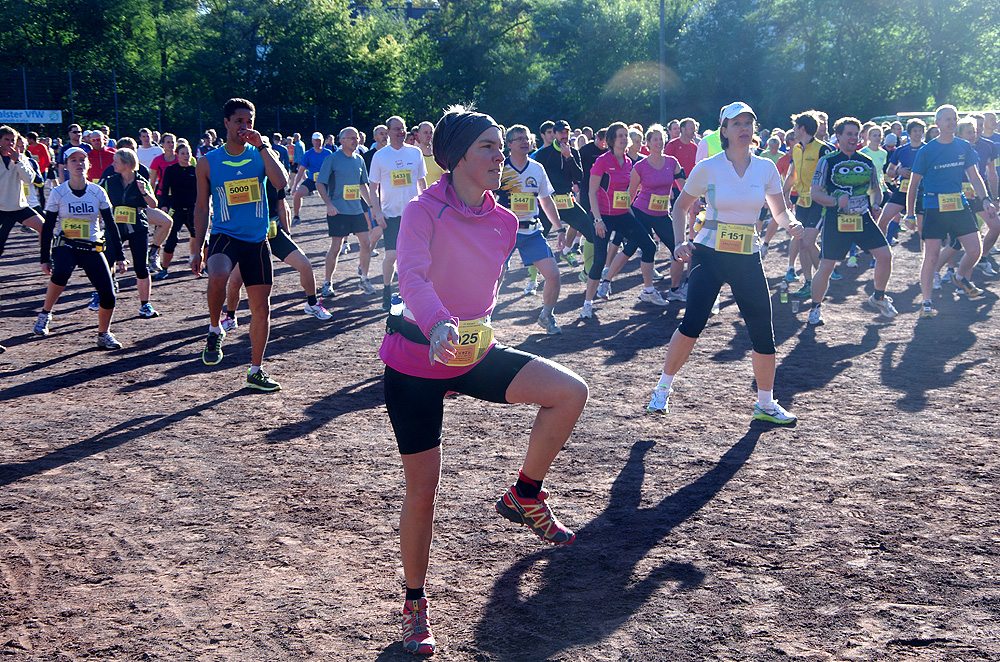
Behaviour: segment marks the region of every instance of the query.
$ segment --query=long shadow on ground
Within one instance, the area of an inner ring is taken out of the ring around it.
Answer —
[[[234,391],[207,402],[165,416],[149,415],[134,418],[123,423],[35,459],[17,463],[0,464],[0,487],[8,485],[24,478],[75,462],[122,445],[141,437],[156,433],[191,416],[201,413],[235,397],[246,395],[246,391]]]
[[[495,581],[485,615],[476,628],[477,647],[500,660],[544,660],[568,647],[585,645],[605,638],[641,609],[653,593],[668,581],[677,582],[684,591],[699,586],[705,574],[690,563],[664,563],[643,577],[637,576],[636,566],[677,526],[710,502],[751,456],[759,437],[769,426],[755,422],[741,439],[725,453],[714,468],[649,508],[640,508],[645,456],[655,442],[639,440],[632,448],[629,459],[613,485],[607,509],[577,532],[577,542],[565,548],[546,548],[514,564]],[[525,598],[520,583],[537,573],[529,582],[541,588]]]

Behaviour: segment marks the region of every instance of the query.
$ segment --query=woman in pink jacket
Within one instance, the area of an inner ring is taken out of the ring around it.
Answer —
[[[503,160],[501,130],[490,116],[453,107],[436,125],[433,141],[434,160],[448,173],[408,204],[403,213],[397,251],[403,305],[395,302],[379,354],[386,365],[384,381],[386,404],[402,458],[406,487],[400,518],[401,553],[406,583],[406,595],[403,612],[403,646],[409,653],[432,654],[436,645],[427,620],[427,601],[424,590],[432,533],[435,496],[440,474],[444,395],[453,391],[496,403],[532,403],[540,405],[517,481],[497,500],[496,509],[505,518],[527,526],[546,542],[569,545],[576,535],[557,520],[546,503],[547,493],[540,488],[551,463],[566,442],[586,402],[589,389],[580,377],[554,362],[495,343],[490,320],[504,263],[516,244],[517,218],[512,212],[498,205],[491,191],[498,188]]]

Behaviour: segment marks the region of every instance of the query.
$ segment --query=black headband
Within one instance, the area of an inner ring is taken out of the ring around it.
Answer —
[[[490,115],[473,112],[452,112],[446,114],[440,119],[435,128],[432,142],[434,159],[439,166],[448,171],[453,171],[478,136],[491,127],[500,128]]]

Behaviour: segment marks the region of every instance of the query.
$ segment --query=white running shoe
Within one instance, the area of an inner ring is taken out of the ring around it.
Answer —
[[[45,336],[49,335],[50,332],[48,326],[52,318],[52,313],[40,312],[33,327],[33,331],[36,335]]]
[[[224,332],[229,332],[234,330],[238,328],[238,321],[236,317],[225,316],[221,321],[220,325]]]
[[[797,420],[796,416],[792,414],[780,406],[775,399],[769,405],[762,407],[759,403],[755,404],[753,411],[753,418],[759,420],[765,421],[778,424],[790,424]]]
[[[678,289],[679,290],[667,290],[665,298],[669,301],[686,302],[686,296],[682,290]]]
[[[935,271],[932,288],[939,291],[942,287],[942,278],[940,273],[936,272]]]
[[[717,315],[720,313],[721,293],[716,299],[711,309],[711,315]]]
[[[350,253],[350,248],[349,244],[345,241],[342,245],[341,252],[340,250],[340,255],[346,255]]]
[[[330,282],[325,282],[322,287],[320,291],[318,292],[318,296],[323,297],[332,297],[336,294]]]
[[[823,325],[825,322],[823,318],[822,311],[820,306],[813,306],[810,310],[808,318],[808,324],[814,326]]]
[[[656,289],[650,292],[645,290],[640,293],[638,297],[641,302],[651,303],[658,306],[665,306],[669,304]]]
[[[556,323],[553,315],[548,315],[540,314],[537,320],[537,324],[543,328],[548,335],[558,335],[562,333],[561,328]]]
[[[602,280],[599,285],[596,292],[595,298],[600,299],[608,299],[611,294],[611,282],[607,280]]]
[[[375,294],[376,290],[368,278],[362,276],[358,278],[360,287],[365,294]]]
[[[585,303],[579,315],[580,319],[591,319],[594,317],[592,305],[588,305]]]
[[[98,348],[112,350],[122,349],[122,345],[110,331],[108,332],[98,333],[97,342]]]
[[[531,280],[529,279],[526,286],[523,291],[525,295],[535,295],[537,292],[537,280]]]
[[[328,311],[318,302],[314,305],[306,304],[304,308],[304,312],[309,315],[311,315],[321,320],[327,320],[332,318],[332,314]]]
[[[977,265],[980,270],[985,274],[989,276],[996,276],[997,272],[989,262],[985,260],[981,260]]]
[[[668,400],[671,389],[667,387],[657,386],[654,390],[652,398],[649,404],[646,408],[647,412],[665,414],[669,412],[668,404]]]
[[[872,294],[866,302],[884,316],[892,318],[898,316],[898,311],[892,306],[892,298],[888,296],[884,296],[882,300],[876,300]]]

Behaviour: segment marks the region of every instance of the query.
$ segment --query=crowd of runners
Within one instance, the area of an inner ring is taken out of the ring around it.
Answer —
[[[917,231],[922,241],[919,318],[935,315],[933,291],[951,286],[968,299],[983,296],[974,276],[997,276],[994,249],[1000,233],[997,200],[999,140],[995,113],[960,115],[953,105],[938,107],[931,127],[919,119],[881,124],[809,110],[792,116],[790,129],[762,129],[751,106],[738,101],[721,108],[718,127],[704,131],[692,117],[647,127],[618,121],[597,130],[558,120],[544,122],[535,133],[522,123],[503,128],[487,115],[454,108],[435,124],[390,117],[372,130],[372,143],[354,126],[337,133],[265,137],[254,129],[254,104],[233,98],[223,107],[223,135],[209,131],[194,145],[177,135],[141,129],[138,139],[111,139],[107,125],[86,131],[74,123],[63,142],[0,126],[0,255],[15,224],[38,236],[41,269],[50,280],[32,332],[48,336],[57,301],[78,266],[95,289],[89,307],[97,313],[97,346],[111,351],[123,347],[110,329],[120,290],[115,275],[134,270],[141,319],[157,318],[153,283],[167,280],[185,229],[189,270],[207,279],[208,332],[201,358],[208,366],[222,362],[225,335],[239,328],[238,308],[244,288],[250,312],[251,361],[245,386],[267,392],[281,387],[262,367],[270,329],[272,258],[282,260],[299,273],[304,313],[328,321],[339,259],[355,235],[359,252],[357,286],[388,314],[381,356],[386,365],[386,401],[403,460],[407,489],[400,528],[407,593],[404,611],[404,648],[415,653],[434,652],[424,592],[440,454],[442,400],[451,390],[495,402],[531,402],[541,407],[518,480],[497,502],[497,512],[555,544],[569,544],[575,536],[550,513],[541,481],[587,402],[583,379],[558,364],[495,343],[490,316],[514,254],[528,270],[523,296],[541,294],[537,322],[546,335],[563,333],[555,313],[566,271],[578,272],[584,297],[579,317],[584,324],[596,316],[599,302],[623,294],[615,277],[638,254],[642,284],[633,294],[642,306],[684,306],[683,320],[673,334],[647,412],[667,414],[672,384],[729,284],[750,336],[758,396],[752,417],[781,425],[796,421],[773,397],[776,370],[771,297],[763,266],[776,233],[785,229],[791,238],[779,296],[803,302],[811,326],[825,324],[826,294],[840,268],[873,267],[872,312],[889,319],[898,315],[890,292],[893,250],[900,232]],[[323,202],[330,245],[322,257],[323,279],[316,279],[312,259],[292,240],[304,199],[316,195]],[[663,274],[654,266],[657,254],[667,259]],[[369,271],[381,256],[381,279]]]

